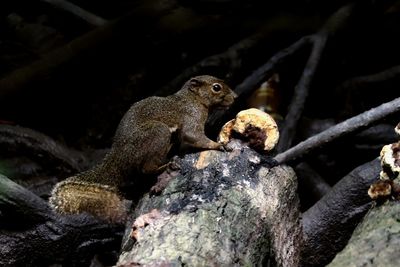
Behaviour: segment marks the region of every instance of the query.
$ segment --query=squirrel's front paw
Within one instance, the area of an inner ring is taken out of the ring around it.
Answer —
[[[215,143],[214,141],[213,147],[209,149],[221,151],[224,152],[232,151],[230,149],[225,146],[226,145],[219,143]]]
[[[175,155],[173,158],[172,156],[172,158],[168,164],[168,169],[172,171],[176,171],[181,169],[181,167],[179,163],[179,157]]]
[[[221,151],[228,152],[232,152],[233,150],[233,148],[227,144],[226,145],[222,145]]]

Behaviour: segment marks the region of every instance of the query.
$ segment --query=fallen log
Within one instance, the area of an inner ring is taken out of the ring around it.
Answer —
[[[299,260],[301,237],[296,178],[292,169],[286,165],[272,167],[273,161],[244,146],[241,142],[234,140],[229,145],[232,152],[208,151],[187,155],[181,160],[176,161],[181,170],[169,173],[167,179],[172,179],[160,195],[146,195],[140,201],[128,225],[132,224],[133,229],[126,231],[123,241],[122,251],[117,266],[149,265],[154,266],[168,264],[176,264],[192,266],[250,266],[267,264],[269,262],[276,262],[278,266],[298,266]]]

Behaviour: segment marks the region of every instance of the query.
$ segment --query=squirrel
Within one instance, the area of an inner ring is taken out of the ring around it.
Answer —
[[[191,147],[199,149],[224,150],[223,145],[209,139],[205,134],[204,127],[210,111],[215,108],[228,108],[237,96],[223,81],[212,76],[204,75],[194,77],[187,81],[179,91],[172,95],[164,97],[152,96],[135,103],[124,115],[116,131],[111,149],[100,164],[89,170],[76,175],[56,184],[48,201],[55,211],[65,214],[87,212],[113,222],[122,222],[126,213],[124,199],[120,193],[120,188],[126,179],[132,178],[135,174],[154,174],[161,173],[168,165],[169,160],[168,156],[172,146],[183,147]]]

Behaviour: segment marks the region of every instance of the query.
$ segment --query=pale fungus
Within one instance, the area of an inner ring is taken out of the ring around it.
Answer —
[[[223,144],[227,144],[232,137],[233,134],[238,134],[249,143],[249,146],[262,151],[269,151],[273,149],[278,142],[279,138],[279,134],[278,127],[274,119],[268,114],[258,109],[252,108],[239,112],[236,116],[236,118],[226,123],[222,128],[218,137],[218,141]]]
[[[394,199],[399,199],[400,193],[400,187],[398,183],[398,178],[400,178],[400,140],[399,142],[387,145],[383,147],[380,153],[381,165],[382,170],[380,173],[380,180],[371,185],[368,191],[368,194],[372,199],[377,200],[393,198]],[[395,129],[396,133],[400,134],[400,122]]]

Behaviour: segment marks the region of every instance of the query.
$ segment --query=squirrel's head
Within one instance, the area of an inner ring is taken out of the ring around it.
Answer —
[[[203,104],[209,107],[227,107],[234,103],[234,99],[238,96],[230,88],[230,87],[221,80],[212,76],[205,75],[201,76],[197,76],[190,79],[183,87],[186,88],[197,95]]]

